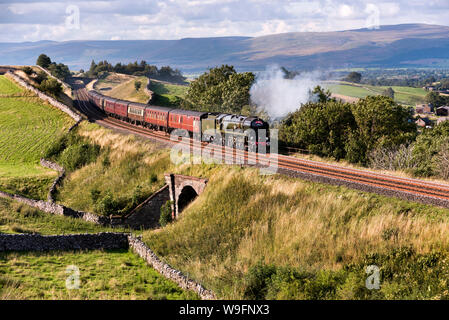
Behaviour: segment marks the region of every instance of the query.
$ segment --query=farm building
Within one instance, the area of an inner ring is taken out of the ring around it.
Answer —
[[[449,116],[449,106],[443,106],[436,109],[436,114],[439,116]]]
[[[427,127],[431,126],[432,123],[431,122],[429,118],[425,117],[424,118],[418,117],[415,122],[418,125],[416,126],[423,127]]]
[[[434,110],[433,105],[431,104],[417,104],[415,109],[417,114],[432,113]]]

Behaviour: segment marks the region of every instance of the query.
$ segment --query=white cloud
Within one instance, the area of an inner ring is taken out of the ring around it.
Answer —
[[[354,2],[343,0],[282,0],[278,1],[260,0],[174,0],[167,1],[157,0],[145,0],[132,2],[123,0],[101,1],[57,0],[41,1],[24,0],[14,1],[0,0],[0,41],[72,40],[79,39],[177,39],[187,37],[237,36],[257,36],[275,33],[303,31],[327,31],[365,28],[368,17],[366,10],[367,4],[375,4],[379,10],[380,24],[417,23],[449,24],[449,0],[431,0],[426,2],[418,0],[382,1],[365,0]],[[65,28],[66,9],[71,4],[80,8],[80,30]]]

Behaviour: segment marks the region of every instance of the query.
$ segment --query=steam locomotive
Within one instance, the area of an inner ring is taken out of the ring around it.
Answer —
[[[154,130],[161,130],[169,133],[177,129],[185,135],[200,141],[220,144],[239,149],[247,149],[255,152],[262,149],[267,150],[269,145],[269,127],[268,123],[257,117],[249,117],[238,115],[222,113],[204,112],[185,110],[133,102],[112,98],[101,94],[93,90],[88,92],[89,101],[109,116],[128,122],[134,125],[145,127]]]

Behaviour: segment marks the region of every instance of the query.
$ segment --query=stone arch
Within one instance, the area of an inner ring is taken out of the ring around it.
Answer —
[[[181,175],[169,174],[165,175],[166,182],[169,187],[170,193],[170,199],[173,203],[172,208],[173,214],[173,218],[177,218],[180,212],[191,202],[199,195],[203,192],[205,188],[207,183],[207,179]]]
[[[178,197],[177,206],[178,204],[178,212],[181,213],[184,209],[186,207],[195,199],[198,195],[194,188],[189,185],[185,185],[182,189]]]

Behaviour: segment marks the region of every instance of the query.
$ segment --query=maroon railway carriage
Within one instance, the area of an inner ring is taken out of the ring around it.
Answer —
[[[186,130],[192,134],[201,134],[201,117],[208,114],[205,112],[192,111],[188,110],[174,109],[169,112],[168,125],[170,129],[182,129]]]
[[[121,100],[115,100],[114,105],[114,113],[119,119],[126,120],[128,119],[128,106],[130,102],[129,101]]]
[[[106,97],[104,99],[104,110],[106,114],[111,115],[115,115],[115,101],[117,100],[112,98]]]
[[[104,96],[94,91],[89,91],[89,101],[95,105],[102,110],[104,110],[104,105],[103,107],[104,100]]]
[[[144,118],[145,114],[145,110],[147,106],[146,104],[138,103],[134,102],[130,102],[128,105],[128,119],[129,119],[131,123],[143,125],[145,120]]]
[[[148,127],[154,128],[160,130],[167,130],[168,128],[168,122],[169,112],[174,109],[172,108],[171,108],[156,106],[147,105],[146,109],[145,110],[145,122]]]

